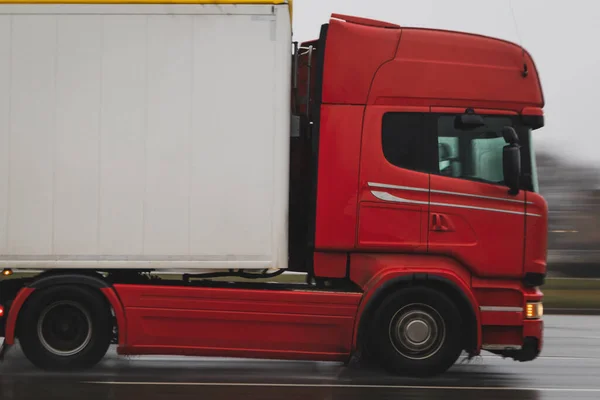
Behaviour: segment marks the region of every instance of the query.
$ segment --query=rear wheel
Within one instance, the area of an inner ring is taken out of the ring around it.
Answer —
[[[414,376],[430,376],[443,373],[455,363],[461,352],[461,315],[455,304],[444,294],[426,287],[412,287],[393,294],[386,299],[375,314],[370,332],[369,348],[373,351],[375,358],[387,369],[396,374]]]
[[[31,362],[40,368],[52,370],[67,370],[91,367],[100,361],[106,353],[110,344],[113,334],[113,320],[110,308],[102,294],[87,288],[67,285],[53,287],[33,293],[22,310],[19,320],[19,340],[24,353]]]

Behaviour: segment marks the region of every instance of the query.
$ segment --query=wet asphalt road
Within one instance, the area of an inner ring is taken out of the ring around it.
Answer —
[[[120,400],[240,399],[244,400],[299,399],[345,400],[414,399],[528,399],[534,400],[559,399],[600,399],[600,316],[546,316],[546,340],[543,354],[538,360],[527,363],[518,363],[487,354],[468,363],[458,363],[446,374],[434,379],[410,379],[391,376],[379,370],[348,368],[336,363],[292,362],[171,357],[151,357],[119,358],[112,349],[102,364],[92,370],[75,373],[49,373],[36,370],[23,356],[19,349],[13,349],[0,367],[0,400],[43,400],[58,399],[97,400],[101,399]]]

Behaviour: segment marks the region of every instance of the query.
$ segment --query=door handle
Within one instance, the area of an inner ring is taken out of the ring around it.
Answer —
[[[449,231],[449,227],[447,222],[447,218],[445,216],[441,214],[433,213],[432,216],[432,223],[431,230],[441,232],[445,232]]]

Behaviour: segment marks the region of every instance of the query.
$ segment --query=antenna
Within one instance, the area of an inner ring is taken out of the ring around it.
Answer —
[[[522,76],[525,78],[528,76],[528,67],[526,62],[525,51],[519,29],[518,24],[514,10],[513,3],[512,5],[512,0],[508,0],[509,6],[518,40],[520,46],[522,50],[523,66]]]

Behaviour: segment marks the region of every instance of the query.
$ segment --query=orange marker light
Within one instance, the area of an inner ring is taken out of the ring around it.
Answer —
[[[533,303],[527,303],[526,308],[526,318],[529,319],[537,319],[542,318],[543,314],[543,306],[541,302],[537,302]]]

